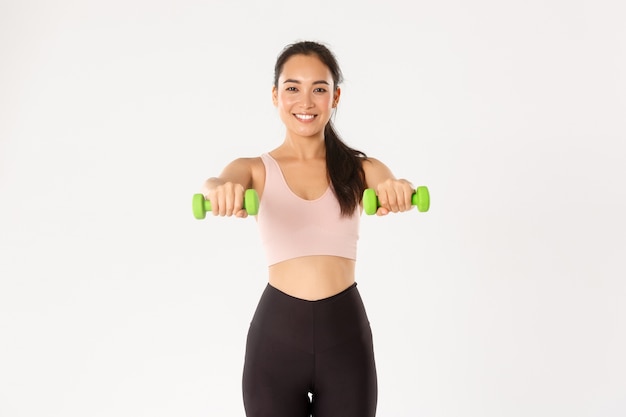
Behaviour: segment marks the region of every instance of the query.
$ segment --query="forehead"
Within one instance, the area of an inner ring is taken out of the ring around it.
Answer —
[[[307,81],[326,80],[331,84],[333,83],[332,74],[328,67],[315,55],[294,55],[286,61],[282,69],[279,79],[293,79]]]

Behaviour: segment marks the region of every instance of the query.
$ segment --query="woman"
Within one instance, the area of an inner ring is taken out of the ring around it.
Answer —
[[[261,201],[257,221],[268,262],[268,283],[252,320],[247,340],[243,378],[244,406],[248,417],[295,417],[312,415],[322,417],[375,417],[377,398],[377,384],[371,330],[355,281],[355,262],[362,194],[365,188],[375,188],[381,205],[376,215],[410,210],[413,187],[407,180],[396,179],[388,167],[379,161],[347,146],[334,130],[331,118],[340,98],[341,71],[332,52],[323,44],[305,41],[288,45],[277,58],[271,98],[286,128],[285,140],[275,149],[258,157],[237,159],[227,165],[219,177],[210,178],[204,184],[202,192],[211,203],[213,215],[246,217],[248,213],[242,208],[244,192],[249,188],[257,190]]]

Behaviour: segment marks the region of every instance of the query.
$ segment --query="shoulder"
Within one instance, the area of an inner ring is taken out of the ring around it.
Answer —
[[[362,163],[363,169],[365,176],[366,185],[370,188],[374,188],[380,183],[389,179],[393,179],[394,177],[391,171],[388,166],[376,158],[369,157],[365,159],[364,158]]]
[[[239,157],[228,163],[222,172],[221,177],[223,178],[227,178],[231,181],[238,182],[247,182],[252,177],[258,175],[259,171],[263,171],[263,163],[260,157]]]
[[[376,158],[367,156],[369,157],[366,158],[362,158],[362,166],[365,172],[371,171],[375,171],[381,169],[386,169],[387,167],[383,162]]]
[[[251,178],[252,183],[254,188],[258,189],[262,189],[264,183],[265,177],[265,165],[261,156],[257,156],[255,157],[242,157],[235,159],[232,163],[236,166],[248,172]]]
[[[230,162],[230,166],[234,167],[243,168],[254,169],[259,166],[263,166],[262,158],[259,156],[255,157],[239,157]]]

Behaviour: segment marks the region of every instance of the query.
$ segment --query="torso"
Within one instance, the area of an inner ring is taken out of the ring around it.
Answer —
[[[317,300],[329,297],[343,291],[355,282],[355,260],[334,256],[306,256],[291,259],[272,265],[268,268],[269,276],[269,284],[281,291],[294,297],[307,300]],[[325,160],[313,160],[304,162],[286,159],[272,153],[269,153],[277,160],[290,189],[297,195],[304,199],[311,200],[318,198],[326,192],[329,186],[326,174]],[[252,182],[252,187],[258,191],[261,200],[265,182],[265,166],[260,158],[251,158]]]
[[[317,300],[329,297],[343,291],[355,282],[355,261],[345,258],[333,256],[305,256],[284,261],[269,267],[269,284],[289,295],[306,300]]]

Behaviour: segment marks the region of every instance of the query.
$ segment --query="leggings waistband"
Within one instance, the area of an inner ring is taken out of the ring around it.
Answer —
[[[268,284],[263,293],[253,317],[251,327],[261,329],[269,337],[275,337],[294,345],[300,346],[304,349],[313,351],[333,345],[364,331],[369,332],[369,322],[356,282],[349,287],[337,294],[323,299],[312,301],[296,298],[285,293]]]
[[[274,292],[278,293],[278,295],[291,298],[298,301],[302,302],[311,303],[323,303],[334,299],[342,296],[349,292],[357,287],[357,283],[355,282],[350,286],[336,294],[317,300],[307,300],[296,297],[288,294],[280,290],[268,283],[266,287],[266,291],[270,292]]]

